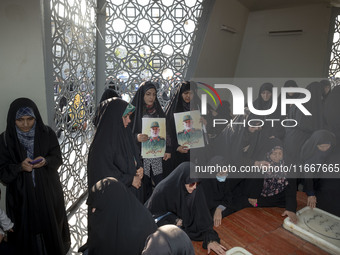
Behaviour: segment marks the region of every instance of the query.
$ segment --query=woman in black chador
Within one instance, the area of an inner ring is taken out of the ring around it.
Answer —
[[[92,143],[89,150],[87,169],[88,175],[88,184],[90,188],[98,181],[106,177],[113,177],[127,186],[137,197],[141,201],[143,201],[143,193],[141,187],[141,180],[143,177],[143,171],[131,130],[128,126],[130,122],[130,116],[134,110],[134,107],[121,99],[117,98],[113,98],[103,102],[99,124]]]
[[[8,240],[16,250],[14,254],[57,254],[66,254],[70,247],[70,234],[66,215],[62,188],[57,170],[62,163],[61,153],[57,138],[53,130],[49,127],[44,125],[36,104],[28,98],[19,98],[11,103],[8,114],[6,131],[0,135],[0,180],[7,186],[6,198],[7,214],[14,224],[13,232],[9,233]]]
[[[132,101],[132,103],[136,108],[132,121],[131,125],[133,134],[139,148],[139,152],[141,152],[141,142],[147,142],[150,137],[148,134],[142,134],[142,118],[165,118],[165,115],[158,100],[156,87],[154,82],[148,81],[143,83],[142,83]],[[164,157],[154,158],[143,158],[144,175],[143,184],[144,182],[145,196],[146,201],[152,192],[152,180],[156,186],[163,178],[163,160],[166,161],[171,158],[170,150],[171,151],[170,145],[168,140]],[[166,132],[169,132],[169,128],[167,124]]]
[[[275,137],[281,139],[283,139],[285,132],[284,128],[277,122],[272,126],[272,123],[265,120],[276,119],[280,119],[280,113],[276,111],[275,110],[272,114],[264,116],[256,116],[256,118],[261,119],[265,122],[262,128],[262,133],[263,137]],[[268,110],[272,107],[273,99],[273,93],[272,95],[273,85],[270,83],[265,83],[261,85],[257,99],[253,102],[253,105],[255,109],[263,111],[264,110]]]
[[[318,130],[323,129],[324,125],[323,112],[324,104],[322,101],[322,85],[318,82],[313,82],[306,87],[311,93],[311,98],[304,106],[312,115],[307,116],[295,105],[291,106],[289,112],[288,119],[292,119],[297,122],[297,126],[293,127],[287,127],[284,142],[284,146],[286,153],[285,157],[287,164],[300,164],[300,152],[303,145],[307,139],[311,136],[313,132]],[[304,95],[300,95],[300,97],[304,97]],[[291,124],[286,123],[287,126]]]
[[[105,100],[116,97],[118,97],[120,98],[119,94],[112,88],[107,88],[102,95],[100,102],[97,108],[94,116],[92,121],[94,126],[97,127],[99,123],[100,117],[102,114],[102,112],[101,112],[103,108],[102,104]],[[105,104],[105,103],[103,104],[104,106]]]
[[[331,132],[327,130],[319,130],[314,132],[310,138],[306,141],[302,147],[301,152],[301,161],[305,166],[310,168],[315,167],[319,164],[320,165],[326,164],[327,161],[332,152],[335,148],[336,144],[336,139],[335,135]],[[322,177],[322,173],[313,171],[309,173],[305,173],[304,190],[307,195],[307,205],[313,208],[315,208],[317,204],[317,199],[316,195],[318,191],[318,185],[320,180],[325,181],[319,177]],[[333,200],[330,195],[331,201]]]
[[[87,203],[89,207],[88,228],[88,240],[87,244],[89,255],[107,255],[111,254],[124,255],[138,255],[142,253],[147,237],[156,231],[157,227],[150,213],[130,192],[126,186],[115,179],[116,178],[109,177],[101,180],[91,187]]]
[[[213,222],[205,198],[203,187],[199,185],[198,179],[190,178],[190,170],[194,171],[195,165],[189,162],[185,162],[180,165],[166,178],[156,186],[152,195],[145,205],[150,211],[154,218],[157,218],[158,225],[171,224],[175,224],[182,227],[182,228],[192,240],[199,241],[203,241],[203,248],[208,249],[208,254],[212,249],[218,254],[225,254],[225,248],[219,244],[220,240],[217,233],[213,229]]]
[[[165,176],[171,173],[171,171],[175,168],[181,163],[187,161],[197,162],[199,157],[203,163],[204,154],[207,150],[203,148],[198,148],[190,150],[185,146],[180,146],[177,140],[176,128],[175,123],[174,113],[187,112],[187,111],[200,110],[201,102],[197,94],[197,84],[193,81],[185,81],[178,86],[175,93],[166,109],[166,117],[170,127],[170,134],[169,132],[172,148],[172,158],[171,165],[168,163],[165,170]],[[208,123],[201,117],[201,121],[205,124]],[[205,143],[207,146],[207,136],[205,136]]]

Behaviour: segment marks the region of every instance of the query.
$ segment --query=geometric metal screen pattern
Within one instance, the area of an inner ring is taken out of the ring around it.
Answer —
[[[86,167],[88,150],[94,131],[91,121],[95,110],[94,92],[95,88],[95,74],[96,30],[95,25],[96,19],[95,15],[94,2],[87,0],[51,0],[50,4],[51,12],[52,52],[55,110],[55,121],[57,129],[57,134],[61,148],[63,157],[63,164],[59,170],[60,178],[62,183],[64,194],[66,207],[68,210],[87,189],[87,184]]]
[[[339,78],[340,76],[340,53],[339,55],[340,49],[340,15],[337,15],[335,19],[335,23],[333,37],[333,42],[331,48],[331,53],[329,69],[329,77],[333,78]]]
[[[118,85],[119,91],[123,95],[123,99],[129,101],[142,81],[151,79],[158,82],[159,86],[158,91],[158,97],[163,107],[168,100],[175,84],[185,78],[189,64],[193,46],[196,36],[198,21],[202,14],[203,9],[202,0],[111,0],[107,1],[106,12],[106,25],[105,42],[106,50],[105,55],[106,67],[107,87],[108,82],[113,82]]]

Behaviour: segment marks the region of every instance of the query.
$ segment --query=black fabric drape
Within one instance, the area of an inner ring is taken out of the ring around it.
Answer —
[[[307,164],[309,167],[313,164],[324,164],[329,156],[335,148],[336,142],[336,138],[334,134],[327,130],[319,130],[314,132],[310,138],[306,141],[302,147],[300,156],[302,164]],[[306,177],[304,181],[304,191],[309,195],[313,195],[315,191],[317,185],[316,183],[318,179],[322,173],[318,172],[314,173],[306,173]],[[327,151],[323,152],[318,149],[317,145],[321,145],[322,144],[330,144],[330,148]]]
[[[8,240],[16,249],[16,254],[44,254],[44,250],[49,254],[66,254],[70,247],[70,236],[65,209],[63,193],[57,170],[62,163],[61,153],[57,138],[52,129],[44,125],[37,107],[34,102],[26,98],[20,98],[11,103],[8,114],[6,132],[2,133],[0,139],[0,180],[7,186],[6,198],[7,214],[14,223],[14,232],[9,234]],[[33,109],[36,119],[36,125],[34,143],[34,157],[43,156],[46,160],[47,164],[39,169],[35,169],[35,187],[33,184],[32,173],[21,170],[21,163],[27,156],[26,152],[18,140],[15,125],[16,112],[23,107],[29,107]]]
[[[146,244],[144,249],[141,255],[172,255],[170,254],[179,255],[195,255],[194,249],[192,243],[190,239],[185,232],[178,227],[173,225],[165,225],[158,228],[156,232],[155,232],[147,238]]]
[[[100,102],[97,108],[94,116],[92,121],[94,126],[97,127],[99,123],[100,119],[100,117],[102,114],[102,108],[101,106],[102,102],[106,100],[111,98],[118,97],[120,98],[119,94],[113,89],[108,88],[108,89],[105,90],[100,100]]]
[[[271,122],[266,120],[274,119],[279,120],[281,116],[280,117],[280,113],[277,109],[281,109],[279,107],[279,105],[276,110],[271,114],[270,115],[262,116],[257,116],[256,114],[256,118],[261,119],[265,122],[262,128],[262,135],[265,137],[275,137],[280,139],[284,139],[285,132],[284,128],[281,126],[279,122],[276,122],[273,127]],[[265,83],[263,84],[262,84],[259,91],[258,96],[254,102],[253,103],[254,108],[258,110],[267,110],[271,108],[272,107],[273,99],[273,93],[271,97],[268,101],[264,101],[261,95],[261,93],[265,91],[269,91],[271,94],[273,89],[273,85],[270,83]],[[280,103],[278,100],[278,104]]]
[[[191,194],[188,193],[184,184],[189,184],[197,181],[197,179],[190,179],[190,169],[194,169],[195,165],[189,162],[184,162],[177,167],[171,174],[156,186],[152,195],[145,205],[150,211],[154,218],[170,212],[174,214],[183,221],[183,230],[187,233],[191,240],[202,241],[203,239],[203,246],[205,249],[210,241],[215,241],[220,242],[217,234],[213,229],[213,222],[205,198],[204,191],[202,186],[198,185],[195,191]]]
[[[286,153],[286,159],[287,164],[300,164],[300,151],[305,141],[311,136],[313,132],[318,130],[323,129],[324,125],[323,110],[322,93],[322,85],[318,82],[313,82],[306,87],[311,93],[311,98],[308,102],[304,104],[305,108],[313,115],[307,116],[302,113],[295,105],[291,106],[288,118],[296,120],[298,124],[296,127],[286,127],[286,135],[284,141],[284,146]],[[304,95],[300,95],[300,97],[304,97]]]
[[[337,176],[335,174],[333,178],[324,178],[316,179],[314,183],[317,200],[316,206],[319,208],[337,216],[340,217],[340,204],[338,203],[336,198],[340,197],[340,178]],[[336,147],[329,157],[325,163],[328,164],[332,164],[333,167],[336,164],[340,165],[340,146],[336,144]]]
[[[340,113],[340,87],[339,85],[334,87],[332,91],[327,98],[325,102],[324,113],[326,124],[328,129],[336,135],[338,143],[340,143],[340,117],[339,119]]]
[[[101,180],[91,187],[87,203],[89,207],[88,230],[88,243],[89,255],[97,255],[122,254],[136,255],[141,254],[148,236],[157,230],[157,226],[154,221],[150,213],[131,193],[124,184],[111,177]],[[95,208],[94,213],[92,208]]]
[[[98,181],[106,177],[113,177],[123,183],[142,201],[143,199],[143,193],[141,188],[137,189],[131,185],[137,169],[141,166],[138,154],[137,148],[134,141],[130,127],[125,128],[123,124],[122,116],[128,104],[128,103],[118,98],[113,98],[104,101],[101,106],[102,108],[102,115],[93,140],[89,150],[87,167],[88,179],[88,184],[90,188]]]
[[[261,136],[261,131],[256,131],[253,133],[249,132],[247,122],[250,118],[251,120],[254,116],[247,110],[245,115],[240,115],[236,116],[233,120],[233,125],[229,124],[215,140],[212,146],[214,150],[214,155],[219,155],[223,157],[225,162],[230,165],[238,167],[248,165],[254,165],[256,148],[258,142]],[[245,152],[244,149],[249,145],[248,149]],[[245,123],[245,126],[242,124]]]

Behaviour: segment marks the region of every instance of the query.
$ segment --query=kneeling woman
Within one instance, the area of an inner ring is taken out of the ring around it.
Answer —
[[[183,230],[187,233],[191,240],[198,241],[203,241],[203,248],[208,249],[208,253],[212,250],[219,254],[225,254],[225,248],[219,244],[219,239],[218,235],[213,229],[213,222],[204,195],[203,187],[199,186],[197,179],[190,178],[190,169],[196,167],[189,162],[184,162],[177,167],[171,174],[156,186],[152,195],[145,205],[150,211],[154,218],[160,219],[157,224],[159,225],[168,224],[176,224],[181,226]],[[162,219],[161,216],[165,215]]]
[[[277,173],[268,171],[265,175],[265,179],[251,179],[250,186],[252,190],[252,194],[258,194],[258,196],[249,199],[249,203],[255,207],[282,207],[286,209],[281,216],[288,216],[293,223],[297,223],[296,209],[297,205],[296,196],[296,179],[288,179],[285,173]],[[262,147],[260,147],[259,151],[265,161],[269,162],[270,166],[276,169],[278,169],[284,165],[283,149],[281,140],[274,138],[265,138],[262,143]]]

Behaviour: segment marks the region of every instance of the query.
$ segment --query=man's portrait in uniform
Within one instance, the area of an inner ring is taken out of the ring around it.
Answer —
[[[150,123],[149,126],[149,131],[145,133],[149,134],[149,136],[147,141],[142,143],[142,156],[145,157],[156,157],[156,155],[159,157],[163,157],[165,152],[166,142],[166,138],[160,135],[161,131],[161,126],[158,119],[158,121],[152,121],[150,126]]]
[[[177,133],[178,144],[192,148],[203,147],[204,145],[203,135],[202,130],[196,127],[194,127],[195,123],[197,120],[195,122],[195,117],[198,118],[198,123],[199,121],[200,116],[198,111],[193,111],[194,112],[187,112],[181,116],[180,115],[177,119],[178,123],[180,120],[182,124],[182,130],[178,132]],[[198,116],[194,116],[197,115],[196,112],[198,113]]]

